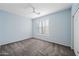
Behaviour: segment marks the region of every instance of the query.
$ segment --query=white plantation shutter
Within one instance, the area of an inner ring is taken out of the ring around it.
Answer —
[[[39,23],[39,30],[40,34],[48,34],[49,30],[49,21],[47,20],[41,20]]]

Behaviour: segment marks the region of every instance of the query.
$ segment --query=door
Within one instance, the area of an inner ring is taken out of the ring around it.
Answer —
[[[79,9],[74,16],[74,50],[76,55],[79,55]]]

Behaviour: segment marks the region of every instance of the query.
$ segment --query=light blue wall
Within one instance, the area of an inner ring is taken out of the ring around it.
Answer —
[[[47,15],[46,16],[35,19],[33,19],[33,36],[37,37],[38,38],[42,38],[40,39],[44,40],[56,43],[68,46],[71,46],[71,9],[66,9],[68,10],[65,10],[51,14]],[[38,29],[37,24],[39,21],[39,20],[43,20],[41,19],[49,19],[49,35],[42,35],[38,33]],[[34,30],[35,30],[35,31],[34,32]]]
[[[1,19],[4,18],[4,17],[1,10],[0,11],[0,46],[2,42],[1,42],[4,36],[4,26],[3,21],[5,21]]]
[[[79,7],[79,4],[76,3],[72,5],[71,13],[72,11],[71,15],[72,13],[71,19],[72,17],[71,22],[71,41],[72,45],[71,45],[73,50],[74,46],[74,16]]]
[[[0,28],[3,30],[1,31],[0,29],[0,32],[2,36],[2,38],[0,38],[0,45],[6,44],[9,43],[14,42],[25,39],[30,38],[32,35],[32,29],[31,31],[32,27],[32,22],[30,18],[24,18],[26,17],[16,15],[2,10],[0,10],[0,21],[3,21],[1,23],[3,24],[0,24],[1,25]]]
[[[32,35],[36,37],[40,38],[47,41],[58,43],[63,45],[70,46],[71,42],[71,30],[70,32],[71,28],[71,25],[70,27],[71,21],[71,17],[70,19],[71,15],[71,11],[72,10],[69,9],[65,10],[51,14],[46,16],[35,19],[32,21],[31,20],[31,19],[20,16],[10,13],[6,12],[7,11],[0,10],[0,37],[1,35],[0,40],[0,45],[9,43],[14,42],[25,39],[26,38],[28,38],[32,36]],[[38,30],[38,26],[35,24],[38,23],[39,20],[43,20],[41,19],[49,19],[49,23],[50,27],[49,28],[50,30],[49,35],[43,35],[39,34]],[[33,31],[32,29],[33,27]]]
[[[51,41],[52,41],[56,43],[62,44],[67,46],[71,46],[71,9],[66,9],[68,10],[64,10],[51,15],[50,18],[51,18],[50,23],[50,37]]]
[[[0,16],[0,39],[3,39],[2,38],[2,25],[1,14]],[[1,41],[2,40],[0,40],[0,41]]]

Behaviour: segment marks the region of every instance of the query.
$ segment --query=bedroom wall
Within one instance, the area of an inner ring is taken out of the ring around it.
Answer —
[[[0,15],[0,41],[1,43],[2,35],[2,27],[3,29],[2,25],[1,14]]]
[[[44,16],[39,18],[33,19],[32,23],[33,21],[33,28],[32,26],[33,30],[33,36],[39,38],[43,39],[41,40],[46,40],[47,41],[56,43],[61,44],[67,46],[71,46],[71,9],[72,8],[68,9],[54,13]],[[43,35],[39,34],[38,29],[38,24],[39,20],[43,20],[44,19],[49,19],[49,35]]]
[[[71,14],[71,19],[72,17],[71,22],[71,44],[72,42],[71,46],[73,50],[74,48],[74,15],[78,9],[79,8],[79,4],[75,3],[72,5]]]
[[[8,44],[8,43],[16,42],[16,41],[24,40],[24,39],[30,38],[32,36],[32,22],[31,19],[27,17],[19,16],[19,15],[17,15],[10,13],[6,11],[0,10],[0,21],[2,22],[0,23],[0,27],[2,30],[0,30],[0,34],[2,38],[0,38],[0,45],[3,45],[3,44]],[[2,23],[2,24],[1,24]]]
[[[76,37],[75,36],[76,35],[74,31],[74,25],[76,25],[77,24],[78,25],[77,22],[74,22],[74,16],[75,16],[75,14],[79,8],[79,3],[76,3],[72,5],[72,16],[71,17],[72,17],[72,24],[71,23],[72,35],[71,36],[72,36],[72,49],[74,49],[74,51],[76,55],[79,55],[78,50],[79,50],[77,45],[76,45],[77,43],[76,43],[76,39],[75,39]],[[78,40],[77,41],[78,41]],[[76,44],[75,44],[76,43]]]

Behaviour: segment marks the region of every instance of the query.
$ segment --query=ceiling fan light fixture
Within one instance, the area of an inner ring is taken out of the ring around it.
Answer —
[[[31,8],[33,9],[33,13],[37,14],[38,15],[41,13],[36,11],[36,10],[37,9],[32,6]]]
[[[35,7],[30,4],[29,3],[29,7],[32,9],[32,13],[37,14],[35,15],[40,15],[40,13]],[[26,9],[26,8],[25,7],[25,9]]]

